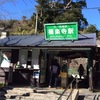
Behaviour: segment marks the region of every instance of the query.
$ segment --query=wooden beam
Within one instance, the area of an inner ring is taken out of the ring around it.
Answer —
[[[91,50],[89,54],[89,66],[90,64],[89,68],[90,66],[89,71],[89,90],[92,91],[93,91],[93,51]]]

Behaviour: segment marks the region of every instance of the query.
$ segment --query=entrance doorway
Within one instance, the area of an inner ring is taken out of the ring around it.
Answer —
[[[85,51],[69,51],[61,50],[57,50],[57,53],[56,50],[51,50],[48,52],[48,56],[47,63],[48,61],[47,65],[48,67],[46,73],[47,71],[46,77],[47,75],[47,82],[49,82],[49,80],[50,76],[49,76],[50,74],[48,73],[49,71],[50,62],[51,58],[55,58],[58,59],[60,66],[61,68],[64,60],[65,61],[66,61],[68,68],[68,77],[67,75],[68,79],[68,85],[71,81],[71,79],[72,81],[74,77],[75,79],[76,74],[79,81],[78,84],[79,89],[80,88],[88,88],[89,86],[89,78],[87,64],[88,66],[88,59],[87,52]],[[83,73],[82,78],[81,80],[79,76],[78,69],[80,64],[82,64],[84,68],[84,75]],[[61,77],[59,78],[60,80],[59,82],[62,82],[61,81]],[[60,83],[60,87],[61,85],[61,83]]]

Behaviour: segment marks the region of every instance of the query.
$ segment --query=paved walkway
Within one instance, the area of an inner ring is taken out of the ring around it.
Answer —
[[[57,100],[59,96],[63,91],[65,89],[60,88],[54,89],[56,88],[47,88],[49,87],[45,88],[39,88],[23,87],[5,87],[5,88],[0,90],[0,100]],[[79,89],[79,99],[77,100],[100,100],[100,92],[92,92],[87,89]],[[65,93],[62,99],[62,100],[66,100],[66,96],[67,97],[69,93],[69,89],[68,92]]]
[[[79,89],[79,99],[77,100],[100,100],[100,91],[96,92],[89,91],[89,89]]]

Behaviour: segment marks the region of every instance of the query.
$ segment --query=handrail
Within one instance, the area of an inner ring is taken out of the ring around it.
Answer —
[[[64,90],[57,100],[61,100],[61,98],[66,91],[68,90],[75,80],[76,80],[76,89],[77,87],[77,74],[75,77],[71,82]],[[73,89],[72,89],[67,99],[65,100],[68,100],[73,91]],[[75,87],[75,86],[74,85],[74,87]]]
[[[72,93],[75,88],[75,86],[74,84],[74,88],[73,88],[68,96],[69,97],[65,100],[68,100]],[[76,82],[76,84],[77,84],[77,83]]]

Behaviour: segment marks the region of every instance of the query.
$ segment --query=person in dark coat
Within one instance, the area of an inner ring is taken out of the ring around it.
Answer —
[[[79,74],[80,78],[81,79],[84,73],[84,68],[82,64],[81,63],[78,69]]]
[[[60,73],[60,67],[57,59],[54,59],[51,64],[50,69],[49,67],[50,72],[50,76],[49,87],[53,87],[51,86],[56,87],[57,87],[58,83],[57,85],[59,75]]]

